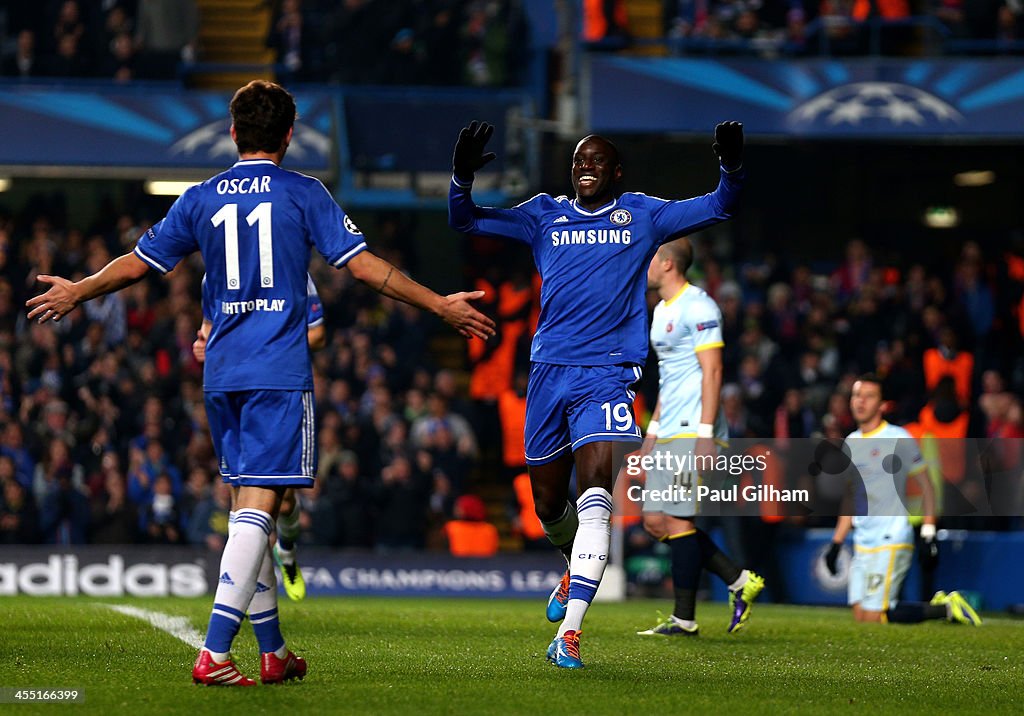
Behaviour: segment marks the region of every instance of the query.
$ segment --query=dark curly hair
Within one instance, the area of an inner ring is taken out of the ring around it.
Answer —
[[[235,130],[236,145],[240,154],[259,152],[275,153],[281,149],[283,143],[297,116],[296,104],[291,94],[278,84],[264,80],[253,80],[238,90],[232,99],[229,107]]]

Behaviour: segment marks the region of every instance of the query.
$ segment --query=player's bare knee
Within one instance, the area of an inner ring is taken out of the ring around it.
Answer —
[[[280,510],[281,514],[290,514],[294,509],[296,501],[296,494],[294,488],[288,488],[284,493],[281,501]]]
[[[660,540],[666,536],[665,518],[662,513],[649,513],[643,515],[643,526],[645,530],[653,539]]]
[[[565,499],[560,499],[556,498],[550,493],[538,494],[535,490],[534,495],[535,510],[538,517],[542,522],[553,522],[559,519],[565,512],[567,503]]]

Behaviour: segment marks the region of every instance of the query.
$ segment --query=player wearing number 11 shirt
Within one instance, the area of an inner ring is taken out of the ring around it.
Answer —
[[[293,97],[277,84],[257,79],[237,91],[230,104],[231,134],[240,155],[235,166],[182,194],[159,225],[142,236],[134,251],[118,258],[93,275],[75,283],[56,276],[38,276],[50,290],[28,301],[30,319],[58,320],[81,303],[140,281],[150,268],[165,274],[187,255],[200,250],[205,261],[213,326],[206,347],[204,391],[211,433],[223,475],[240,485],[205,643],[192,672],[195,683],[214,685],[254,685],[232,662],[229,649],[247,612],[261,651],[261,681],[271,683],[304,677],[307,663],[287,649],[279,627],[276,604],[277,592],[268,540],[286,488],[312,485],[316,462],[311,369],[307,340],[307,269],[314,246],[333,267],[348,267],[355,277],[382,294],[435,313],[467,337],[493,335],[493,323],[467,303],[484,292],[438,296],[369,252],[361,234],[318,180],[279,168],[292,137],[296,108]]]
[[[624,446],[641,440],[632,412],[633,386],[639,379],[647,354],[646,270],[659,246],[669,240],[730,218],[737,206],[742,178],[742,124],[727,121],[716,128],[714,148],[722,164],[719,185],[713,193],[683,201],[668,201],[637,193],[618,193],[623,171],[616,146],[604,137],[591,135],[578,142],[572,157],[571,178],[576,197],[539,195],[511,209],[477,207],[470,196],[474,173],[496,156],[483,151],[494,130],[490,125],[473,123],[461,131],[455,147],[449,199],[449,224],[459,232],[512,239],[529,245],[542,280],[540,317],[531,352],[531,372],[527,395],[525,449],[536,510],[549,540],[562,551],[570,567],[548,601],[547,618],[561,624],[548,649],[548,659],[560,668],[582,668],[578,641],[582,622],[603,575],[608,556],[613,483]],[[568,499],[568,485],[575,466],[579,496],[574,506]]]

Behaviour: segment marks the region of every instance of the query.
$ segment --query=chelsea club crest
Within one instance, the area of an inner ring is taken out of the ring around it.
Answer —
[[[624,209],[615,209],[610,215],[610,222],[618,226],[623,226],[629,224],[632,218],[630,212]]]

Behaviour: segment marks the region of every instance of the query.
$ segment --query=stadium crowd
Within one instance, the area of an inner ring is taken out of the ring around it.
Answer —
[[[1019,2],[999,0],[662,0],[663,35],[655,38],[635,37],[632,3],[624,1],[589,0],[581,5],[580,38],[592,48],[627,49],[638,39],[665,41],[679,53],[750,54],[930,54],[948,40],[965,41],[970,52],[1018,53],[1024,44],[1024,10]],[[283,80],[360,84],[503,86],[523,84],[530,33],[526,10],[521,0],[280,0],[269,4],[273,9],[266,45],[273,50]],[[0,2],[0,28],[4,29],[0,75],[21,78],[102,78],[120,81],[180,78],[182,69],[203,60],[200,39],[201,13],[195,0],[63,0],[38,3]],[[871,21],[877,19],[889,24],[873,43]]]
[[[45,213],[0,219],[0,543],[195,543],[219,549],[227,532],[228,494],[219,481],[203,407],[201,368],[190,350],[201,319],[198,302],[202,265],[185,261],[166,281],[153,275],[123,292],[87,304],[55,326],[30,323],[24,317],[23,301],[37,290],[37,273],[85,276],[132,246],[145,224],[124,213],[110,226],[67,227]],[[704,285],[722,308],[725,341],[723,407],[733,437],[792,438],[845,435],[854,428],[847,404],[854,375],[873,369],[885,377],[896,400],[893,422],[918,424],[921,436],[1024,438],[1020,395],[1024,392],[1024,253],[984,254],[976,242],[966,242],[947,272],[926,264],[881,265],[863,240],[849,241],[842,262],[829,266],[788,265],[773,254],[753,260],[715,254],[711,240],[700,241],[692,279]],[[476,240],[468,264],[481,272],[475,284],[490,291],[484,308],[499,321],[499,335],[487,343],[471,342],[465,370],[440,369],[433,324],[419,312],[368,291],[348,276],[315,261],[313,272],[326,312],[329,346],[314,356],[320,458],[317,488],[301,492],[303,541],[333,547],[396,550],[435,547],[458,497],[498,483],[512,501],[512,478],[523,471],[522,426],[528,346],[536,316],[538,287],[516,258]],[[385,256],[407,270],[416,257],[397,240],[397,223],[388,216],[377,228]],[[650,395],[656,388],[656,366],[649,364],[642,388]]]
[[[482,0],[347,0],[341,3],[324,0],[286,0],[272,3],[273,14],[266,42],[275,54],[283,79],[354,84],[405,84],[499,86],[517,83],[525,46],[515,39],[525,34],[525,16],[519,3]],[[117,81],[177,79],[182,68],[203,60],[199,39],[201,16],[196,0],[104,0],[100,2],[61,1],[40,3],[0,2],[0,25],[4,26],[2,76],[26,78],[111,78]]]
[[[172,79],[177,77],[179,63],[193,63],[197,57],[199,16],[196,0],[103,0],[99,2],[81,2],[77,0],[60,0],[56,2],[5,2],[0,5],[6,33],[3,46],[2,73],[6,77],[29,78],[102,78],[125,82],[137,79]]]
[[[1005,0],[661,0],[662,33],[654,38],[645,30],[637,33],[633,15],[648,15],[650,3],[625,0],[588,0],[583,3],[582,39],[596,49],[619,50],[636,44],[665,43],[672,51],[682,54],[755,54],[764,56],[818,54],[834,55],[881,54],[906,55],[936,54],[944,51],[1000,54],[1022,51],[1020,40],[1024,37],[1024,11],[1017,2]]]

